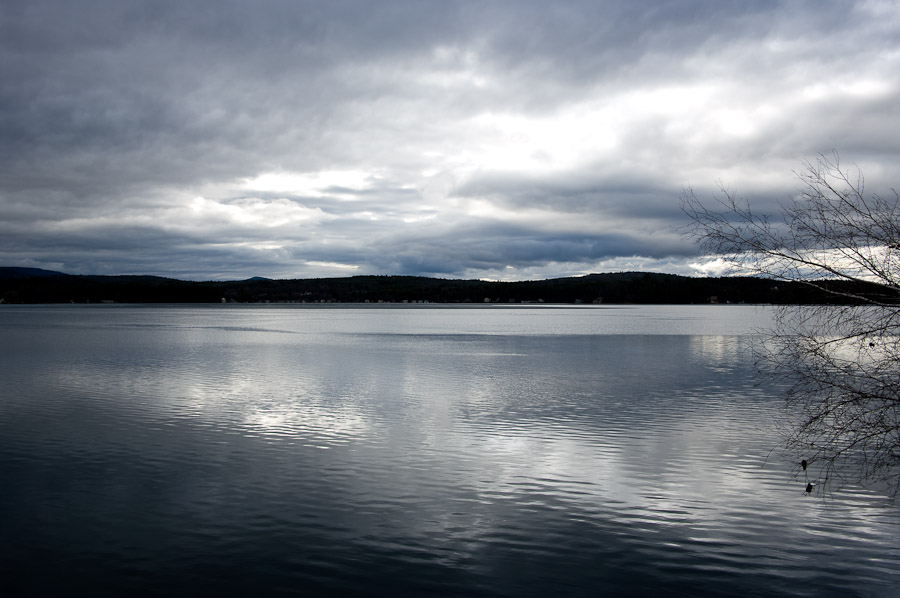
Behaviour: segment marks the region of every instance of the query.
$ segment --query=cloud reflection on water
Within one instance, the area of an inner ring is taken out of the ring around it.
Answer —
[[[390,326],[368,311],[365,334],[348,334],[342,311],[200,311],[183,322],[133,332],[134,321],[118,326],[87,324],[69,329],[15,331],[7,338],[27,349],[4,364],[12,393],[2,438],[20,454],[79,473],[68,491],[51,495],[79,519],[52,532],[64,545],[85,546],[85,530],[153,563],[175,538],[182,538],[187,562],[205,562],[213,551],[227,562],[267,555],[270,561],[312,577],[317,561],[335,566],[333,575],[365,585],[365,571],[403,564],[420,575],[500,583],[527,595],[572,572],[585,584],[643,574],[648,584],[672,581],[671,569],[690,571],[693,590],[751,569],[764,577],[774,593],[790,594],[789,576],[824,576],[812,536],[829,538],[827,565],[837,573],[865,569],[869,552],[896,548],[897,518],[873,525],[874,497],[861,494],[828,508],[803,496],[787,477],[784,465],[766,456],[774,441],[768,426],[778,403],[769,387],[757,386],[748,352],[752,335],[545,334],[536,321],[544,311],[502,312],[500,320],[518,317],[517,334],[486,333],[474,323],[468,334],[446,334],[438,313],[423,335],[395,326],[402,312],[391,312]],[[43,464],[29,474],[15,473],[15,490],[46,498],[50,475]],[[609,312],[552,312],[552,327],[582,319],[582,331]],[[659,316],[662,308],[629,311],[626,321]],[[492,312],[457,310],[447,317],[457,327],[465,315]],[[104,528],[101,522],[111,515],[132,522]],[[163,529],[163,538],[141,535],[144,527]],[[118,536],[121,529],[135,533],[129,542]],[[328,332],[328,316],[339,331]]]

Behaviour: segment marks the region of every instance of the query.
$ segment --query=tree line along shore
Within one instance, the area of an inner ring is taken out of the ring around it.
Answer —
[[[668,274],[637,272],[611,273],[533,281],[499,282],[407,276],[358,276],[339,278],[273,280],[260,278],[236,281],[194,282],[154,276],[116,276],[72,275],[31,268],[0,268],[0,302],[8,304],[65,303],[422,303],[553,303],[580,304],[699,304],[722,303],[772,304],[832,303],[848,301],[800,282],[788,282],[756,277],[690,277]],[[853,284],[834,281],[843,290],[852,291]]]

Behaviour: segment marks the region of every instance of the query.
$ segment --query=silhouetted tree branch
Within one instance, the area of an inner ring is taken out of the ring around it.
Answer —
[[[722,257],[735,272],[806,284],[836,297],[838,305],[777,306],[775,325],[760,351],[760,366],[786,383],[788,416],[785,427],[785,448],[794,455],[819,492],[840,486],[843,482],[887,482],[895,496],[900,488],[900,197],[895,190],[890,197],[864,195],[864,177],[841,168],[837,153],[806,163],[797,176],[804,185],[800,193],[782,208],[779,219],[753,213],[749,203],[725,188],[706,205],[689,188],[682,193],[682,208],[692,220],[691,232],[705,253]],[[832,284],[841,280],[851,282],[852,286]]]

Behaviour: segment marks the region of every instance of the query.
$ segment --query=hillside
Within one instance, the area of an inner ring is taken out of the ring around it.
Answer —
[[[108,302],[133,303],[310,302],[372,303],[383,302],[482,303],[623,303],[646,304],[745,303],[815,303],[832,300],[804,285],[747,277],[695,278],[666,274],[636,272],[595,274],[586,276],[521,282],[495,282],[404,276],[360,276],[340,278],[279,280],[256,278],[240,281],[214,282],[192,282],[153,276],[78,276],[30,268],[0,268],[0,303],[89,303]]]

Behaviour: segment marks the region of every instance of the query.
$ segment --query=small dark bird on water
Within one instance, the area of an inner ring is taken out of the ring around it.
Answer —
[[[814,488],[814,484],[812,483],[808,483],[805,490],[808,494],[812,492]]]
[[[802,469],[805,471],[807,470],[808,463],[806,460],[802,460],[800,464],[801,464]]]

